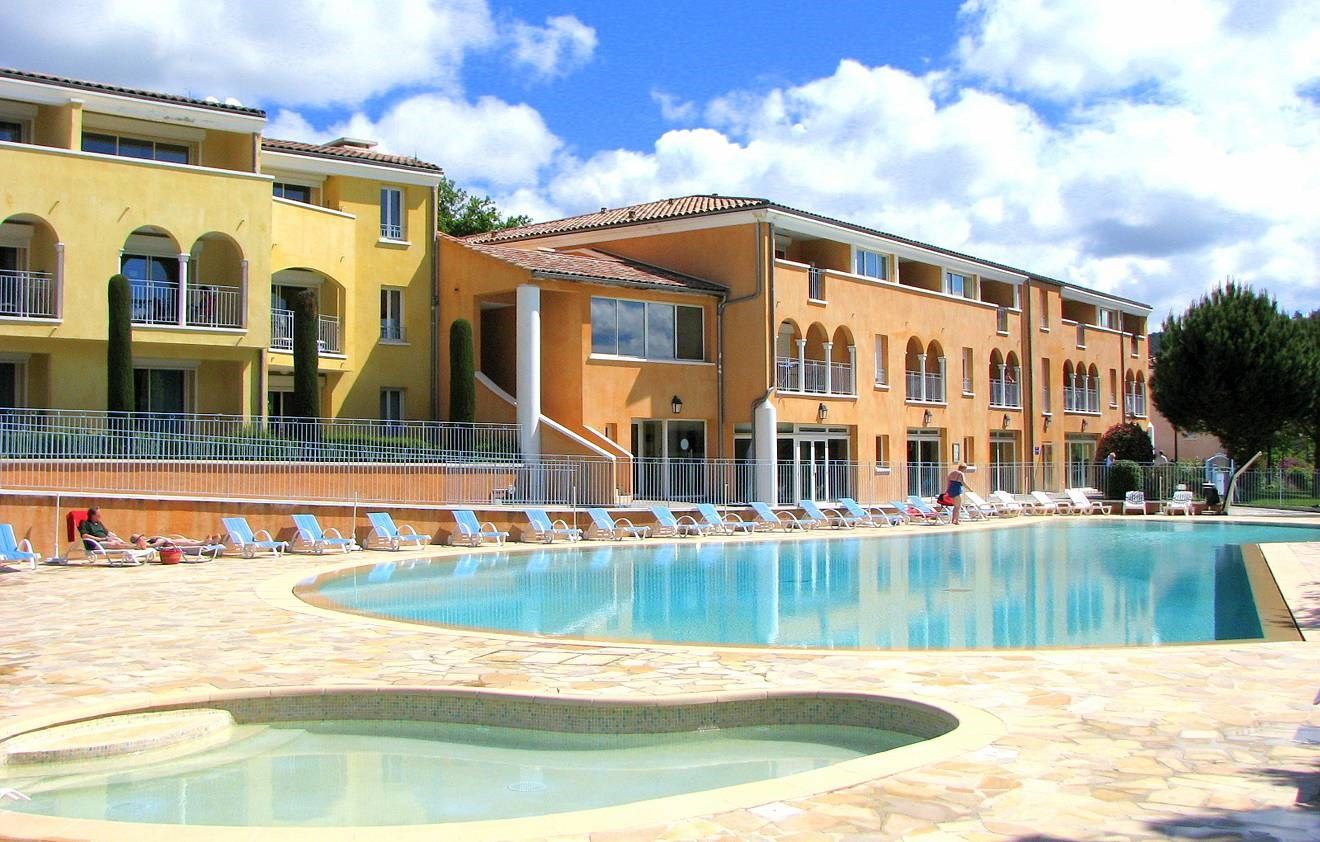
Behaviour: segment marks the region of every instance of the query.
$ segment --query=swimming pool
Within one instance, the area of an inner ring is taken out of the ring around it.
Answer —
[[[1241,544],[1320,540],[1320,530],[1292,526],[1158,521],[1059,519],[1012,528],[981,530],[932,529],[929,533],[804,540],[598,545],[377,565],[321,576],[298,587],[299,597],[325,607],[415,622],[476,629],[604,640],[839,648],[953,649],[1166,644],[1261,639],[1264,634]]]

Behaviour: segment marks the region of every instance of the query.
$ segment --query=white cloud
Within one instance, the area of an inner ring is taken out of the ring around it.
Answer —
[[[508,103],[493,97],[483,97],[474,102],[437,94],[419,94],[397,102],[376,120],[361,112],[318,130],[300,115],[282,110],[268,127],[268,135],[321,142],[340,135],[376,140],[380,151],[413,156],[442,165],[448,175],[462,185],[477,183],[484,189],[510,189],[537,182],[543,169],[553,161],[563,142],[549,130],[540,114],[528,105]]]
[[[354,105],[402,86],[415,85],[456,92],[461,63],[468,52],[494,47],[498,37],[486,0],[381,0],[368,4],[339,0],[281,0],[277,2],[195,2],[191,0],[158,0],[149,4],[127,0],[67,0],[58,3],[13,0],[5,5],[4,26],[0,28],[0,54],[9,66],[197,96],[234,97],[248,104],[279,103],[292,106]]]
[[[651,93],[651,99],[659,106],[663,120],[672,123],[689,123],[694,121],[699,113],[699,108],[696,103],[689,100],[684,100],[662,90],[654,89]]]
[[[520,21],[513,22],[510,34],[515,62],[533,69],[540,76],[548,78],[561,76],[589,62],[597,45],[596,31],[572,15],[548,16],[544,27],[539,27]]]

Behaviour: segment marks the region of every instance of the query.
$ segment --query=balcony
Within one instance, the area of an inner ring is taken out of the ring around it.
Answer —
[[[856,396],[854,367],[849,363],[828,363],[819,360],[799,359],[788,357],[779,357],[776,361],[776,386],[782,392],[805,394],[835,395],[851,397]]]
[[[1147,417],[1146,403],[1146,396],[1144,392],[1130,392],[1125,395],[1125,410],[1127,415],[1139,418],[1143,418]]]
[[[132,322],[137,325],[154,326],[180,326],[237,329],[243,327],[243,292],[239,288],[207,285],[181,287],[177,282],[134,280],[130,282]],[[183,306],[182,318],[180,312],[181,297]]]
[[[13,318],[56,318],[56,282],[52,273],[11,270],[0,271],[0,317]]]
[[[271,351],[293,352],[293,332],[294,312],[282,309],[272,309],[271,342],[270,347]],[[318,316],[318,353],[343,355],[339,317],[335,316]]]
[[[1074,413],[1099,414],[1100,396],[1098,386],[1091,388],[1083,386],[1064,386],[1064,411]]]
[[[1008,379],[991,379],[990,384],[990,407],[995,408],[1009,408],[1016,409],[1021,408],[1021,392],[1019,383]]]
[[[907,402],[930,403],[946,403],[945,384],[945,378],[943,373],[926,373],[918,371],[906,371],[906,398]]]

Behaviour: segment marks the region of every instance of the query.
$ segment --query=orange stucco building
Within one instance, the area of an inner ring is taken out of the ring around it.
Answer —
[[[520,420],[526,453],[590,455],[633,462],[638,494],[682,498],[686,479],[673,473],[674,460],[735,460],[750,467],[733,478],[758,499],[834,498],[858,489],[859,477],[880,478],[896,493],[934,493],[950,463],[978,465],[982,489],[1086,485],[1099,436],[1115,422],[1146,419],[1146,305],[996,263],[755,198],[689,195],[440,243],[442,333],[455,318],[469,318],[474,326],[479,374],[479,420]],[[645,473],[650,460],[666,463],[662,477]]]

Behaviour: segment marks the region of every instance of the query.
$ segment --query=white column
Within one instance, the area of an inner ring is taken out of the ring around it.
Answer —
[[[824,366],[825,376],[824,393],[828,395],[833,393],[832,374],[832,342],[823,342],[822,346],[824,353]]]
[[[1000,390],[1000,405],[1007,405],[1007,397],[1006,364],[1002,363],[998,365],[999,372]],[[992,389],[992,398],[993,396],[993,387]]]
[[[917,398],[923,402],[927,400],[927,388],[926,353],[917,355],[919,364],[920,380],[920,386]]]
[[[249,261],[243,258],[240,262],[240,291],[239,310],[238,314],[239,320],[239,327],[247,328],[248,324],[247,308],[248,304]]]
[[[540,290],[533,284],[518,285],[516,296],[516,378],[517,420],[519,427],[519,442],[524,462],[538,462],[540,455],[539,419],[541,414],[541,345]]]
[[[53,314],[55,318],[62,319],[64,294],[63,290],[65,267],[65,244],[58,241],[55,245],[55,256],[53,300]]]
[[[178,257],[178,271],[179,283],[177,293],[177,323],[181,326],[185,324],[188,278],[188,266],[189,254],[180,253]]]
[[[855,345],[848,345],[849,362],[850,368],[849,372],[848,393],[853,395],[857,394],[856,382],[857,366],[857,349]]]
[[[940,392],[938,400],[942,402],[947,400],[947,374],[946,370],[947,362],[947,357],[938,357]]]
[[[797,381],[794,387],[794,391],[805,391],[805,349],[806,341],[803,337],[796,340],[797,354]]]
[[[772,400],[768,398],[754,408],[753,417],[753,445],[755,460],[755,495],[757,500],[772,506],[777,505],[777,412]]]

